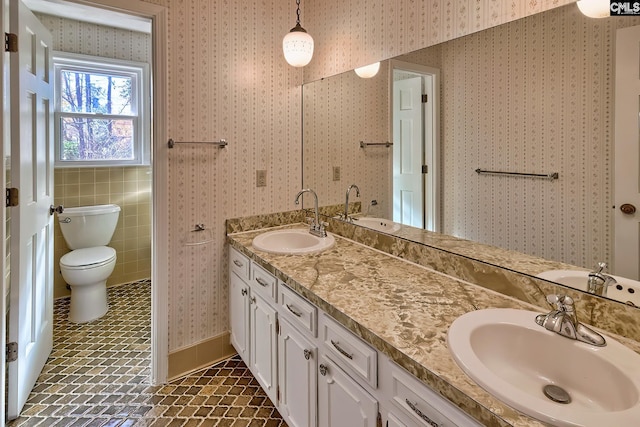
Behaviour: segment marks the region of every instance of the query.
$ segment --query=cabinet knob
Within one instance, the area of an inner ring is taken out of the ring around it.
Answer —
[[[620,206],[620,210],[625,214],[630,215],[635,213],[636,212],[636,208],[634,205],[625,203]]]
[[[256,302],[256,298],[254,297],[250,297],[250,304],[255,304]]]
[[[311,356],[312,353],[311,350],[307,349],[304,349],[304,356],[306,360],[309,360]]]
[[[319,371],[322,376],[326,376],[328,369],[326,365],[322,364],[320,364],[319,367]]]
[[[246,289],[242,289],[241,292],[242,296],[246,296],[248,292],[247,291]]]

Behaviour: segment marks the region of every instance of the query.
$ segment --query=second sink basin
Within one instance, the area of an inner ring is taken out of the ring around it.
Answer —
[[[308,254],[320,252],[328,249],[334,246],[335,242],[333,235],[329,234],[325,237],[320,237],[310,234],[308,230],[298,229],[284,229],[280,230],[275,230],[263,233],[254,238],[252,244],[255,249],[266,252],[280,254]]]
[[[640,282],[623,277],[611,275],[617,282],[608,287],[606,297],[624,303],[640,307]],[[576,270],[550,270],[537,275],[538,277],[580,290],[587,291],[588,285],[588,271]]]
[[[378,231],[392,234],[396,232],[400,229],[400,224],[396,223],[392,221],[381,218],[367,217],[355,217],[353,224],[358,225],[365,227]]]
[[[541,327],[535,323],[536,312],[510,309],[489,309],[470,312],[455,320],[448,331],[448,345],[454,359],[465,373],[487,391],[514,408],[528,415],[557,426],[627,426],[636,425],[640,419],[640,355],[609,337],[605,347],[596,347],[560,336]],[[569,402],[561,403],[556,400],[564,401],[568,398]]]

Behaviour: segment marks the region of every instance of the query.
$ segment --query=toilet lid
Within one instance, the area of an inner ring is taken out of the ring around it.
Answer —
[[[73,267],[86,266],[105,263],[110,261],[116,257],[116,252],[113,248],[105,246],[98,246],[89,248],[77,249],[70,252],[61,257],[60,264],[67,267]]]

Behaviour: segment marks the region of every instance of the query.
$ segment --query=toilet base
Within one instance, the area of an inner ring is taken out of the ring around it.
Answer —
[[[68,316],[69,321],[75,323],[86,323],[103,317],[108,311],[106,280],[94,284],[88,285],[70,285],[71,289],[70,309]]]

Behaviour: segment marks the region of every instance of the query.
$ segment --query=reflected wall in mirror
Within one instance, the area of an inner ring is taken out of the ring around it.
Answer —
[[[612,266],[613,226],[614,69],[616,29],[640,24],[636,17],[593,19],[585,17],[571,4],[399,57],[401,61],[439,68],[441,77],[440,152],[441,229],[442,233],[591,269],[597,261],[606,261]],[[392,150],[383,147],[360,149],[359,140],[375,142],[391,141],[389,64],[385,60],[377,77],[362,80],[350,72],[303,85],[303,185],[317,190],[322,205],[344,204],[344,191],[352,183],[360,185],[363,213],[392,218]],[[552,181],[504,176],[478,175],[476,168],[533,173],[559,172],[559,179]],[[333,167],[341,168],[340,180],[333,180]],[[377,200],[377,206],[370,206],[371,200]]]

